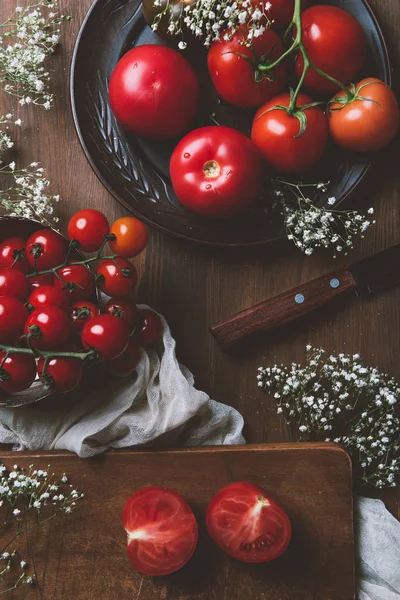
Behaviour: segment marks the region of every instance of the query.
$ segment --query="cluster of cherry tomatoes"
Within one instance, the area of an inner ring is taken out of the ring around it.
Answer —
[[[209,74],[220,97],[230,104],[245,109],[258,109],[255,113],[250,138],[229,127],[213,126],[196,129],[183,137],[173,151],[170,166],[171,182],[177,197],[186,208],[206,217],[230,217],[241,213],[255,201],[262,185],[263,162],[280,173],[302,173],[314,167],[323,155],[330,136],[340,147],[354,151],[379,150],[389,143],[398,130],[399,122],[398,104],[392,90],[381,81],[370,77],[353,84],[365,60],[367,48],[366,37],[362,27],[352,15],[339,7],[328,5],[307,6],[304,0],[273,0],[271,10],[272,26],[247,44],[249,25],[243,25],[237,32],[221,31],[220,40],[213,42],[207,56]],[[190,124],[199,107],[200,87],[197,75],[188,61],[181,53],[162,45],[142,45],[127,52],[117,64],[110,80],[109,97],[111,107],[118,121],[135,134],[158,140],[173,139],[183,134]],[[145,17],[153,19],[157,11],[169,15],[167,3],[146,0],[144,4]],[[171,14],[181,6],[184,12],[187,1],[171,2]],[[291,24],[290,34],[282,41],[281,30]],[[251,0],[255,7],[265,8],[265,0]],[[295,92],[283,91],[292,78]],[[313,96],[302,93],[303,88]]]
[[[38,376],[49,389],[56,392],[67,392],[75,388],[81,380],[85,362],[90,359],[103,359],[105,368],[112,374],[123,376],[132,374],[140,359],[140,346],[148,348],[157,343],[162,333],[162,323],[157,314],[149,310],[140,311],[129,297],[137,282],[136,270],[127,259],[138,255],[146,247],[148,235],[145,226],[133,217],[120,218],[110,227],[106,218],[99,210],[80,210],[71,218],[68,228],[69,242],[52,229],[38,229],[27,239],[12,237],[0,242],[0,388],[10,392],[18,392],[28,388]],[[111,298],[100,306],[96,288]],[[85,252],[96,252],[95,257],[85,258],[76,252],[77,248]],[[103,257],[102,252],[107,245],[112,253]]]

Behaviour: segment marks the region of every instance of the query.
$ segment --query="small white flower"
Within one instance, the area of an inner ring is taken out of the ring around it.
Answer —
[[[19,516],[21,513],[22,512],[18,509],[14,509],[13,511],[13,515],[15,516]]]
[[[24,569],[27,567],[27,562],[23,560],[21,561],[20,562],[20,566],[23,570]]]

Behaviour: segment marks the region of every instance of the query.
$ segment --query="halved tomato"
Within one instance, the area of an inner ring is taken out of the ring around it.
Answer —
[[[272,560],[281,555],[288,547],[291,537],[291,524],[288,516],[279,503],[258,486],[247,482],[235,482],[221,489],[211,500],[207,508],[206,519],[207,530],[214,541],[228,554],[235,558],[244,562],[260,563]]]
[[[188,562],[195,550],[198,538],[198,525],[192,510],[184,498],[167,488],[152,486],[141,489],[131,496],[124,507],[122,517],[123,524],[127,533],[128,555],[133,566],[140,572],[147,575],[160,576],[172,573],[180,569]]]

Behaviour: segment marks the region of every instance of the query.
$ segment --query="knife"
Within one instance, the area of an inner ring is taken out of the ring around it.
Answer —
[[[236,314],[210,327],[210,331],[224,350],[228,350],[250,335],[257,332],[267,332],[278,327],[292,322],[302,317],[340,297],[347,295],[364,298],[400,283],[400,245],[397,245],[356,263],[313,280],[299,287],[283,293]]]

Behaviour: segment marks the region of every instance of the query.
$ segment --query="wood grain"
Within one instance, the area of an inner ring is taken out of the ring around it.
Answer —
[[[348,457],[338,446],[327,444],[252,445],[234,449],[225,447],[164,452],[114,452],[85,462],[73,455],[20,453],[17,464],[24,466],[34,462],[36,466],[69,474],[72,484],[86,494],[74,513],[33,531],[26,540],[38,579],[38,585],[18,590],[8,600],[188,600],[352,600],[354,596],[354,562],[351,467]],[[121,511],[126,501],[133,492],[148,484],[167,486],[184,495],[194,510],[199,522],[200,541],[194,557],[183,570],[169,577],[157,578],[143,577],[132,569],[126,555],[126,539],[121,522]],[[291,518],[293,529],[292,541],[287,552],[279,559],[267,564],[255,565],[240,563],[227,556],[209,539],[204,527],[204,517],[207,503],[220,487],[238,480],[251,480],[277,496]],[[16,459],[14,453],[0,454],[0,459],[12,468]]]

